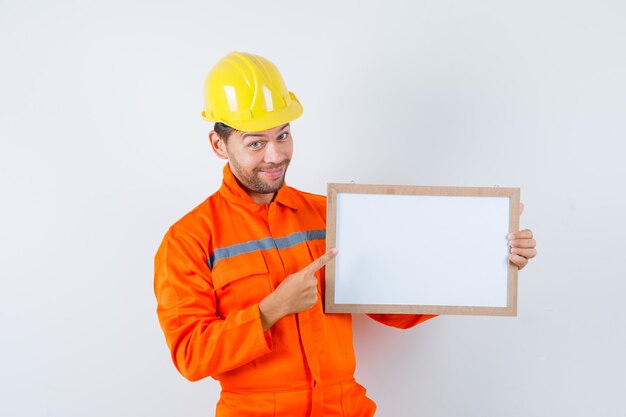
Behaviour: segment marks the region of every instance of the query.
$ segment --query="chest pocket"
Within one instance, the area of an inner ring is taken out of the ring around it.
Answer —
[[[224,317],[231,312],[243,309],[258,303],[271,292],[268,270],[264,257],[260,251],[253,252],[219,260],[212,270],[212,275],[218,310]]]
[[[321,256],[326,252],[326,244],[325,240],[313,240],[311,241],[307,241],[306,244],[311,257],[311,262]]]

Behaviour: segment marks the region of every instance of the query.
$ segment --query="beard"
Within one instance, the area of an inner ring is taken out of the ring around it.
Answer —
[[[290,162],[289,158],[277,164],[272,164],[255,168],[251,170],[244,170],[234,158],[229,158],[229,162],[233,171],[241,186],[248,191],[261,194],[271,194],[275,193],[283,186],[288,165]],[[280,167],[284,170],[280,177],[273,179],[263,179],[261,172],[265,170],[279,169]]]

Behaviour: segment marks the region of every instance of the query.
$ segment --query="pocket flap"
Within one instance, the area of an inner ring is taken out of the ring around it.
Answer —
[[[212,271],[213,284],[216,290],[221,288],[231,282],[252,275],[267,274],[268,270],[264,257],[260,251],[255,251],[248,253],[239,255],[229,258],[222,259],[217,262]]]

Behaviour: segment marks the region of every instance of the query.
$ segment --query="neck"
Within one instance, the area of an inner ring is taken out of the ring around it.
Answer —
[[[270,204],[273,200],[276,194],[277,193],[257,193],[247,190],[246,189],[246,193],[250,196],[253,201],[260,205],[266,205]]]

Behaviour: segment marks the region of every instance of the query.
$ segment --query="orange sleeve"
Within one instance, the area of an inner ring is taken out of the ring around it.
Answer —
[[[271,332],[263,331],[258,304],[230,314],[224,318],[218,316],[216,299],[210,271],[206,262],[206,255],[200,244],[187,234],[177,232],[172,228],[166,235],[155,257],[155,272],[154,289],[157,300],[157,313],[175,366],[184,377],[192,381],[198,380],[208,376],[214,376],[241,366],[272,351]]]
[[[405,314],[366,314],[371,318],[377,321],[386,325],[402,329],[410,328],[422,323],[432,318],[437,317],[436,315],[427,315]]]

